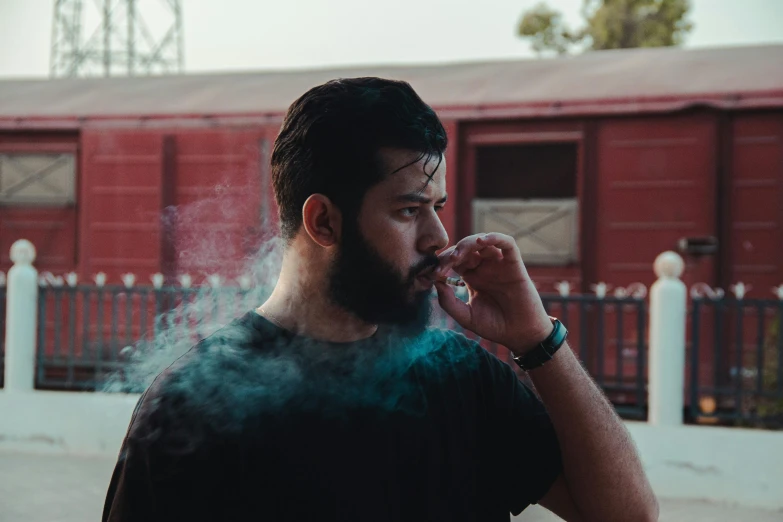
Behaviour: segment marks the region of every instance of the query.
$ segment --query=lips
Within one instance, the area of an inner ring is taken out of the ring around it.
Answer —
[[[425,278],[429,280],[434,280],[434,272],[438,267],[438,265],[432,265],[422,270],[416,277]]]
[[[433,278],[433,273],[436,267],[431,267],[424,270],[417,275],[415,279],[419,285],[425,288],[430,288],[433,284],[434,276]]]
[[[435,280],[434,279],[433,275],[434,269],[433,267],[433,269],[429,269],[424,271],[417,276],[417,278],[424,280],[431,281]]]

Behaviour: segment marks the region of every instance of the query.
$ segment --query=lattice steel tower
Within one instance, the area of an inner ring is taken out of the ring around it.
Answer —
[[[181,0],[70,0],[55,0],[50,67],[50,76],[55,77],[144,75],[178,73],[183,71],[184,53]]]

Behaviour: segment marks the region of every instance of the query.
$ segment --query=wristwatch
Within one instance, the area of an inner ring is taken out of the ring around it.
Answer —
[[[565,342],[568,332],[564,325],[556,318],[550,317],[554,327],[553,330],[548,337],[533,348],[520,356],[511,356],[517,365],[525,371],[529,371],[542,366],[551,359],[557,351]]]

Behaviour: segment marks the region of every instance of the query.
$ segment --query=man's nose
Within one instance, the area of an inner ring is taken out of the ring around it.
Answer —
[[[436,213],[428,225],[427,229],[423,235],[421,242],[421,250],[428,252],[436,252],[443,249],[448,245],[449,240],[448,233]]]

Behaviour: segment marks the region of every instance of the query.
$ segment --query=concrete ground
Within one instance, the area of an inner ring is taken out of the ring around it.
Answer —
[[[0,522],[84,522],[100,520],[105,493],[114,463],[114,459],[39,455],[0,452]],[[661,522],[770,522],[783,520],[783,513],[698,501],[661,499]],[[532,505],[521,516],[513,518],[514,522],[545,522],[561,520],[542,509]]]

